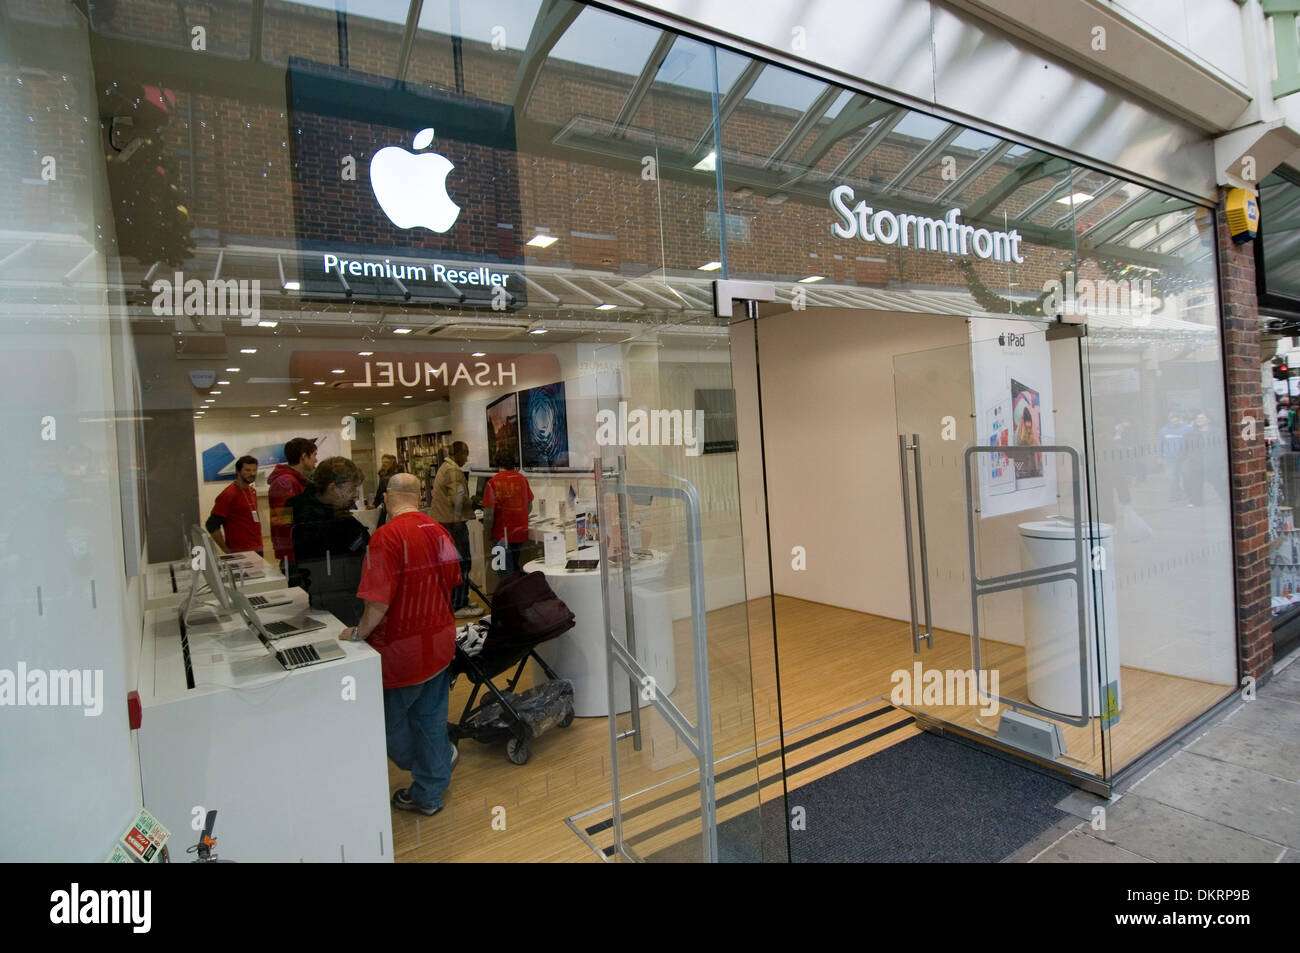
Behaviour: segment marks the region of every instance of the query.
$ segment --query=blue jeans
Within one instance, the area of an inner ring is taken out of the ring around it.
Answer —
[[[384,708],[388,757],[401,769],[411,773],[412,784],[408,792],[413,802],[422,807],[440,807],[442,795],[450,781],[452,748],[447,732],[450,675],[448,667],[434,677],[416,685],[384,690]]]

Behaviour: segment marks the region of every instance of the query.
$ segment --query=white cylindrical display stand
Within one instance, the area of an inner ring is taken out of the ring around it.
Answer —
[[[1080,672],[1078,623],[1075,584],[1070,581],[1060,581],[1022,589],[1029,701],[1044,709],[1075,717],[1080,715]],[[1114,713],[1121,704],[1116,592],[1112,525],[1092,523],[1084,525],[1085,586],[1083,594],[1087,627],[1089,715],[1095,717],[1103,713],[1099,699],[1098,650],[1098,628],[1093,588],[1099,582],[1102,639],[1105,649],[1107,688],[1114,690]],[[1071,562],[1075,555],[1074,521],[1048,520],[1019,524],[1022,569],[1029,570]]]

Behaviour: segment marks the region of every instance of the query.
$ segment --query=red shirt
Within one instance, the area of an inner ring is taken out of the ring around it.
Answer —
[[[292,544],[292,516],[288,501],[306,490],[306,479],[295,469],[284,463],[277,465],[268,480],[268,501],[270,512],[271,534],[276,562],[286,559],[294,562],[295,556]]]
[[[491,533],[493,541],[524,542],[528,540],[528,520],[530,505],[534,497],[526,478],[519,471],[503,470],[487,481],[482,501],[483,507],[494,509]]]
[[[225,488],[218,496],[212,509],[212,514],[224,518],[223,529],[227,549],[232,552],[251,551],[260,553],[264,550],[260,521],[258,516],[256,491],[252,486],[242,487],[237,480]]]
[[[389,520],[371,536],[357,595],[362,599],[387,605],[389,610],[367,640],[380,654],[384,689],[416,685],[440,673],[454,656],[455,623],[451,605],[451,590],[461,583],[460,556],[448,531],[422,512],[407,512]]]

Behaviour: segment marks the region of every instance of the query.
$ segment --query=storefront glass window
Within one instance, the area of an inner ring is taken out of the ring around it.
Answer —
[[[9,226],[0,236],[6,430],[36,499],[0,521],[8,636],[36,665],[102,669],[117,689],[140,690],[146,716],[133,753],[124,732],[85,733],[117,806],[142,800],[173,832],[187,829],[195,805],[218,809],[233,859],[521,860],[590,858],[787,860],[787,791],[915,733],[914,704],[891,698],[891,674],[927,657],[910,640],[909,583],[934,594],[936,639],[961,663],[978,625],[991,662],[1008,670],[1003,698],[1044,707],[1023,662],[1032,612],[1017,593],[970,610],[971,575],[1020,567],[1023,523],[1063,517],[1108,525],[1111,565],[1083,567],[1098,619],[1091,679],[1105,710],[1080,714],[1054,763],[1084,777],[1106,777],[1211,705],[1234,682],[1231,542],[1211,216],[1205,209],[983,132],[583,3],[528,0],[174,4],[122,0],[89,8],[9,4],[0,43],[16,70],[0,120],[21,184],[1,197]],[[474,644],[473,623],[524,570],[541,573],[575,618],[509,686],[514,661],[491,672],[499,697],[460,659],[446,717],[460,760],[439,817],[393,735],[390,698],[392,658],[349,643],[343,659],[290,672],[265,622],[316,622],[328,647],[365,618],[366,578],[393,514],[386,491],[446,528],[462,584],[430,609]],[[970,492],[963,453],[1015,433],[1021,445],[1067,444],[1081,460],[1078,481],[1028,451]],[[716,278],[771,283],[757,326],[714,311]],[[312,822],[266,824],[266,804],[302,809],[302,788],[329,793]],[[928,504],[933,544],[913,571],[904,526]],[[266,618],[239,599],[287,591],[288,609]],[[930,714],[990,739],[998,722],[934,710]],[[41,727],[23,757],[68,746],[59,729]],[[1034,381],[1007,371],[1022,348],[1038,362]],[[914,498],[903,494],[898,453],[918,470]],[[989,501],[1008,489],[1034,491],[1023,509]],[[75,790],[54,766],[36,773],[45,789]],[[798,672],[802,695],[777,695],[778,676]]]
[[[746,95],[724,119],[722,160],[728,221],[727,275],[774,282],[778,301],[758,321],[745,401],[764,408],[765,463],[741,454],[742,486],[767,480],[778,656],[801,665],[808,600],[875,633],[893,618],[899,634],[859,661],[901,671],[910,665],[904,508],[910,505],[918,561],[923,518],[928,564],[913,567],[919,616],[933,609],[937,650],[914,655],[923,664],[949,664],[953,645],[970,646],[977,621],[983,658],[1003,659],[1007,699],[1063,713],[1045,682],[1039,598],[1032,590],[981,594],[972,618],[972,573],[986,579],[1031,569],[1034,522],[1072,518],[1075,483],[1068,455],[1054,461],[1057,491],[1052,501],[1007,508],[993,495],[972,502],[975,531],[967,532],[968,491],[962,479],[965,447],[998,439],[1001,403],[1039,407],[1044,417],[1015,424],[1039,442],[1067,444],[1079,453],[1080,518],[1096,537],[1089,551],[1090,684],[1102,700],[1082,723],[1062,717],[1062,766],[1108,777],[1222,696],[1234,680],[1233,599],[1223,389],[1209,212],[1174,197],[877,99],[854,95],[831,117],[816,106],[838,101],[829,89],[807,110]],[[842,494],[892,502],[902,496],[892,439],[919,435],[925,483],[919,502],[862,517],[852,528],[821,523],[790,503],[803,476],[799,463],[809,452],[836,471]],[[797,545],[841,555],[813,572],[787,566],[784,554]],[[993,736],[998,723],[949,708],[928,713],[978,734]],[[1042,355],[1036,370],[1007,356],[1017,349]],[[1043,478],[1016,468],[1015,493]],[[811,442],[794,458],[771,450]],[[1070,689],[1078,716],[1078,673]],[[1183,453],[1173,446],[1194,429]],[[815,714],[833,716],[830,699]]]
[[[1261,183],[1259,193],[1261,216],[1266,211],[1269,219],[1261,222],[1260,253],[1257,257],[1257,266],[1262,276],[1261,293],[1268,298],[1276,296],[1278,305],[1293,311],[1300,309],[1300,259],[1296,249],[1300,241],[1300,174],[1284,166],[1280,171],[1269,176]]]

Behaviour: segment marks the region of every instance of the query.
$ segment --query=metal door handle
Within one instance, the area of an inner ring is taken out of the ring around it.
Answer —
[[[925,639],[928,648],[933,648],[933,630],[931,618],[931,604],[928,574],[928,558],[925,534],[921,463],[919,452],[919,435],[912,433],[910,443],[906,435],[898,434],[899,456],[902,490],[909,598],[910,626],[914,653],[920,651],[920,640]],[[915,557],[912,534],[911,507],[911,497],[907,458],[908,452],[912,452],[916,476],[917,523],[919,539],[921,570],[922,605],[924,612],[924,629],[922,633],[918,618]]]

